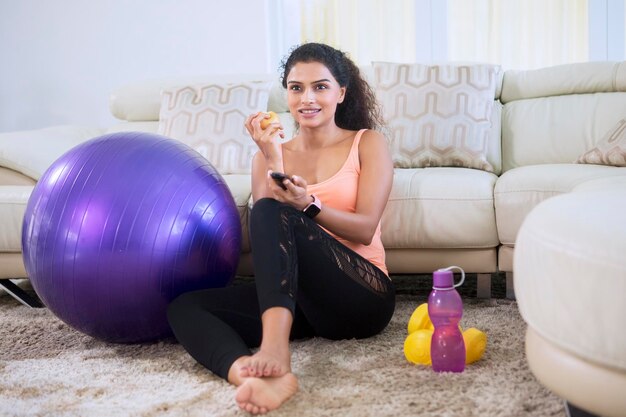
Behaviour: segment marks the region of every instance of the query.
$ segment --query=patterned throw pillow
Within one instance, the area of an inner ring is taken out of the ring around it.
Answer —
[[[626,120],[622,119],[598,142],[594,148],[581,155],[574,163],[589,164],[610,165],[620,167],[626,167]]]
[[[246,83],[194,85],[169,88],[163,90],[159,119],[158,133],[181,141],[200,153],[222,174],[250,174],[252,157],[258,148],[249,135],[244,126],[245,120],[250,114],[267,108],[271,82],[248,82]]]
[[[430,66],[418,64],[374,63],[374,87],[390,132],[390,144],[395,167],[414,168],[438,166],[455,166],[479,169],[491,172],[495,169],[487,159],[493,107],[499,67],[491,65],[442,65]]]

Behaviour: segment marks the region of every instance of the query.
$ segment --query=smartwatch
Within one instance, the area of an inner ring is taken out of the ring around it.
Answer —
[[[313,201],[306,206],[303,210],[303,213],[310,218],[313,218],[319,214],[321,210],[321,202],[313,193],[312,195]]]

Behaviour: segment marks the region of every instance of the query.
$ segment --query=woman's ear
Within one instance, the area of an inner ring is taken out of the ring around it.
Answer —
[[[340,95],[338,100],[338,104],[343,102],[345,98],[346,91],[346,87],[341,87],[340,90]]]

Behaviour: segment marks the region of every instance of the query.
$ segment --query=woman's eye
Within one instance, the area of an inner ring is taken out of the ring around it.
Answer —
[[[298,91],[300,90],[299,86],[294,86],[296,85],[290,87],[291,92],[292,91]]]
[[[325,89],[329,88],[325,85],[321,84],[322,85],[318,85],[317,88],[318,89],[323,90],[321,89]]]

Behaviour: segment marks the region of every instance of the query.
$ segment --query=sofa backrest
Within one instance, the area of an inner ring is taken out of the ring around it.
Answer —
[[[293,130],[293,120],[288,110],[285,97],[285,92],[276,76],[265,73],[260,74],[239,74],[176,78],[143,81],[123,86],[114,91],[110,97],[110,112],[122,122],[113,126],[108,130],[109,132],[133,130],[152,132],[157,132],[161,102],[161,91],[166,88],[185,85],[261,81],[271,81],[272,85],[268,102],[268,108],[263,110],[278,112],[285,129],[286,137],[291,137]]]
[[[495,98],[496,102],[493,108],[491,138],[489,143],[488,158],[498,174],[516,167],[535,164],[570,163],[596,144],[618,121],[626,117],[626,62],[594,62],[563,65],[535,70],[522,71],[510,70],[504,73],[503,79]],[[237,74],[140,82],[119,88],[111,95],[110,106],[112,114],[123,122],[110,128],[109,132],[127,130],[157,132],[162,88],[187,84],[252,81],[273,81],[267,110],[278,112],[286,132],[286,138],[290,138],[294,131],[293,120],[288,111],[285,93],[276,76],[269,74]],[[361,68],[366,79],[372,80],[372,67],[366,66]]]
[[[253,81],[272,81],[267,110],[276,112],[279,116],[285,130],[285,139],[291,138],[294,133],[295,127],[286,100],[286,92],[279,82],[278,77],[270,74],[234,74],[226,75],[179,78],[145,81],[124,86],[113,92],[110,98],[110,109],[112,113],[122,123],[109,127],[107,133],[132,130],[152,132],[157,132],[161,100],[161,91],[165,88],[184,85],[212,83],[223,83]],[[494,168],[494,173],[501,174],[501,130],[500,126],[502,107],[498,99],[501,90],[502,76],[501,71],[498,75],[496,95],[491,117],[492,123],[487,153],[487,159]],[[363,77],[372,84],[374,74],[372,66],[361,66]]]
[[[586,151],[590,149],[620,120],[626,118],[626,62],[594,62],[562,65],[543,69],[524,71],[516,71],[510,70],[505,72],[500,100],[503,104],[502,119],[502,152],[503,172],[521,166],[538,164],[561,163],[571,163]]]

